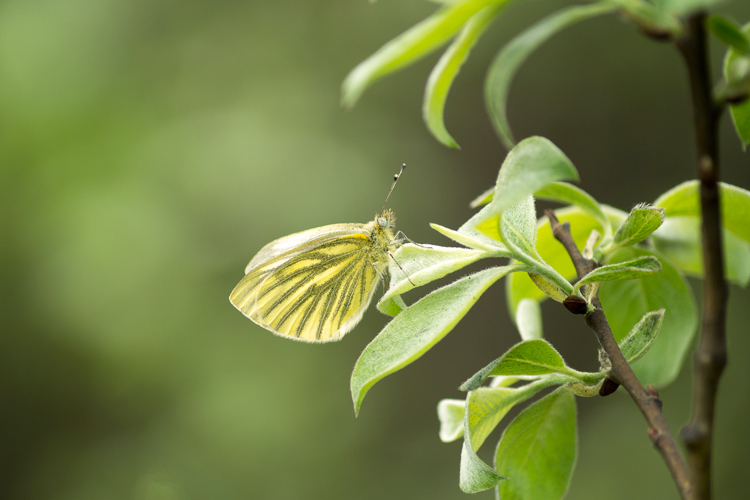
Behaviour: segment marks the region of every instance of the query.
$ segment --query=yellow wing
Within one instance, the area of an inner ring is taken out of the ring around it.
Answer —
[[[369,232],[360,224],[340,224],[311,230],[277,240],[264,247],[248,266],[247,274],[231,293],[230,300],[243,314],[259,325],[277,334],[309,342],[324,342],[338,340],[360,321],[371,300],[380,277],[375,267],[384,268],[388,254],[375,248]],[[302,245],[290,248],[292,241]]]

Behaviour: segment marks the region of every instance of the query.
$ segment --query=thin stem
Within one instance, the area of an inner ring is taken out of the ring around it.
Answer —
[[[689,461],[695,486],[695,499],[706,500],[711,499],[711,464],[715,406],[720,378],[727,362],[725,325],[728,291],[724,273],[720,195],[719,188],[718,133],[718,120],[721,110],[712,97],[709,63],[707,53],[705,26],[705,12],[700,12],[688,19],[685,35],[677,43],[687,66],[692,96],[697,152],[697,175],[700,182],[701,222],[704,274],[703,293],[702,329],[699,345],[694,355],[694,391],[692,415],[690,422],[682,429],[681,436],[687,447]]]
[[[625,388],[650,425],[648,435],[668,467],[683,499],[691,498],[692,486],[690,472],[681,455],[662,410],[662,404],[655,389],[649,385],[648,390],[643,388],[621,351],[614,337],[597,296],[591,303],[596,307],[585,316],[585,322],[595,333],[602,347],[611,361],[610,377]],[[563,244],[570,256],[579,277],[583,276],[592,270],[596,263],[583,257],[574,242],[567,223],[561,225],[552,211],[547,211],[554,237]]]

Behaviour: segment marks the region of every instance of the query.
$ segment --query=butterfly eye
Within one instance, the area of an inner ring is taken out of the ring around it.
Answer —
[[[388,226],[388,221],[385,217],[381,217],[379,218],[378,219],[378,223],[381,227],[385,227],[384,228]]]

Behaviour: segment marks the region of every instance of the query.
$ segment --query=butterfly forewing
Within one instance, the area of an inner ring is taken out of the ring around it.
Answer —
[[[247,274],[232,292],[230,300],[244,314],[258,324],[276,333],[311,342],[323,342],[336,340],[352,329],[361,318],[373,295],[380,276],[375,266],[384,268],[388,248],[373,245],[371,225],[353,224],[340,224],[311,230],[281,238],[264,247],[248,265]]]

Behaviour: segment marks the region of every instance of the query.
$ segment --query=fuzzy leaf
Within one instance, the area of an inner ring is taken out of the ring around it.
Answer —
[[[479,298],[493,283],[507,274],[519,270],[519,265],[490,268],[460,279],[427,295],[395,317],[365,349],[355,365],[350,384],[355,410],[358,413],[362,400],[370,388],[379,380],[411,363],[420,357],[452,330]]]
[[[555,182],[534,193],[534,197],[577,206],[592,216],[603,228],[605,237],[611,237],[612,231],[611,223],[604,212],[601,205],[590,195],[581,189],[571,184],[562,182]]]
[[[633,208],[624,222],[617,230],[614,235],[612,245],[607,249],[602,251],[611,251],[618,248],[634,245],[644,240],[660,226],[664,220],[664,208],[660,207],[653,207],[646,204],[640,204]]]
[[[430,283],[475,262],[480,259],[497,255],[478,250],[424,245],[407,244],[398,248],[389,263],[390,287],[383,296],[380,302],[385,303],[393,297],[404,293],[416,287]]]
[[[628,261],[605,265],[593,270],[585,276],[574,285],[574,290],[578,290],[582,286],[591,283],[607,281],[638,279],[643,277],[661,271],[661,266],[658,260],[652,256],[646,256]]]
[[[545,340],[538,339],[520,342],[507,351],[504,355],[490,363],[461,385],[460,389],[464,391],[472,391],[480,387],[489,376],[535,376],[556,373],[568,375],[572,372],[565,364],[559,353]]]
[[[627,361],[631,364],[643,357],[656,339],[660,331],[664,316],[665,310],[661,309],[658,311],[650,312],[644,315],[625,338],[620,343],[620,348]]]
[[[429,225],[437,231],[447,237],[469,248],[491,252],[507,252],[508,257],[510,254],[501,243],[490,239],[474,230],[472,234],[467,234],[447,228],[438,224],[432,223]]]
[[[728,50],[724,59],[723,70],[724,76],[729,84],[739,85],[750,91],[750,81],[748,81],[750,73],[750,57],[734,48]],[[737,133],[745,148],[750,142],[750,97],[741,102],[730,105],[731,116]],[[750,36],[750,22],[741,28],[741,32],[746,38]]]
[[[747,56],[750,55],[750,41],[741,30],[739,26],[734,22],[720,15],[710,15],[706,21],[707,25],[711,32],[720,40],[742,54]]]
[[[558,390],[531,405],[515,418],[504,432],[496,451],[495,468],[510,479],[498,484],[498,497],[504,500],[528,500],[533,499],[556,500],[563,497],[567,489],[575,465],[577,453],[576,399],[567,390]]]

